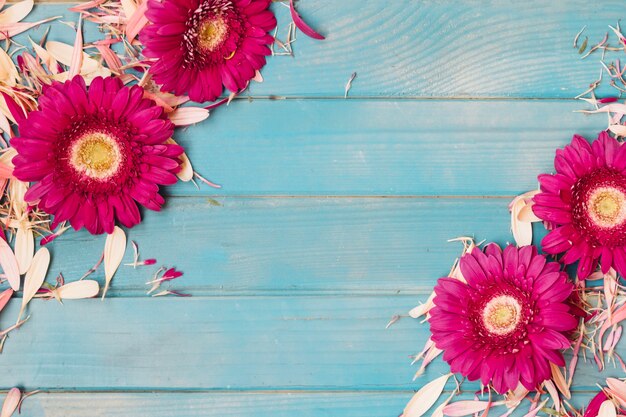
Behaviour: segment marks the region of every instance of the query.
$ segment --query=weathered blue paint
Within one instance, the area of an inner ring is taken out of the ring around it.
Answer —
[[[186,146],[197,170],[225,187],[221,191],[182,183],[166,190],[171,197],[162,213],[145,213],[145,222],[129,233],[143,255],[186,272],[172,287],[193,293],[193,298],[147,298],[145,283],[157,267],[122,268],[114,278],[109,300],[31,302],[32,319],[10,338],[1,357],[0,387],[20,386],[54,391],[26,400],[23,413],[33,416],[132,416],[136,417],[261,416],[398,416],[413,390],[447,369],[438,361],[415,383],[409,356],[419,351],[427,336],[427,326],[406,318],[385,331],[388,320],[426,298],[435,280],[448,271],[460,247],[445,240],[464,234],[505,244],[510,239],[508,197],[536,187],[536,174],[551,170],[554,149],[565,144],[574,132],[591,136],[604,127],[606,119],[573,113],[585,103],[566,100],[583,91],[599,72],[597,57],[582,61],[571,43],[576,32],[586,24],[591,45],[620,17],[621,1],[604,2],[601,8],[591,2],[369,1],[300,0],[298,6],[306,20],[329,38],[317,43],[298,33],[294,57],[272,57],[263,72],[265,83],[253,85],[243,98],[215,111],[207,122],[178,132],[176,138]],[[70,281],[78,278],[99,259],[105,239],[82,233],[67,233],[49,246],[54,256],[49,280],[61,272]],[[573,390],[586,392],[615,369],[600,376],[590,363],[579,368]],[[77,21],[65,4],[39,4],[28,21],[61,14],[64,21]],[[48,38],[73,43],[73,30],[57,21]],[[284,39],[288,10],[281,4],[273,4],[281,22],[279,36]],[[2,326],[12,325],[19,303],[14,301],[2,315]],[[343,99],[345,82],[353,71],[358,73],[348,100]],[[86,41],[99,37],[93,26],[86,25]],[[44,26],[27,34],[37,41],[45,31]],[[590,395],[575,396],[580,406]],[[102,281],[102,270],[91,276]]]

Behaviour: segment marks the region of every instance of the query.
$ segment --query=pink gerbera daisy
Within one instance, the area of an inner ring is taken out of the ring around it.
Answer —
[[[535,389],[539,384],[551,377],[550,363],[564,367],[564,360],[560,350],[570,347],[570,342],[565,335],[577,326],[578,321],[571,312],[569,301],[573,288],[566,273],[560,270],[560,265],[555,262],[547,262],[544,256],[538,254],[535,246],[516,247],[511,245],[502,250],[495,244],[488,244],[484,252],[477,248],[460,259],[460,270],[466,282],[450,277],[440,278],[435,288],[434,307],[431,311],[429,321],[435,346],[444,352],[443,359],[450,364],[451,371],[465,376],[470,380],[480,379],[485,386],[490,383],[500,393],[516,388],[520,382],[529,390]]]
[[[612,266],[622,275],[626,275],[626,148],[603,131],[592,144],[582,137],[574,136],[570,145],[556,152],[555,162],[556,174],[543,174],[538,177],[542,192],[534,197],[533,211],[541,219],[550,223],[555,227],[542,241],[543,251],[550,254],[566,253],[561,259],[566,265],[579,261],[578,274],[580,278],[587,278],[596,268],[601,258],[601,269],[605,274]]]
[[[53,229],[60,222],[69,221],[76,230],[84,227],[93,234],[112,233],[116,220],[130,228],[142,220],[136,202],[152,210],[159,210],[165,199],[158,193],[159,185],[174,184],[177,179],[175,175],[180,165],[178,158],[183,150],[180,146],[166,143],[172,135],[174,126],[166,117],[162,107],[143,97],[143,90],[140,86],[127,87],[117,78],[94,78],[88,90],[82,77],[78,76],[64,83],[55,83],[45,88],[39,100],[39,110],[32,112],[19,125],[20,135],[10,141],[19,154],[13,158],[15,177],[23,181],[35,182],[25,195],[26,201],[37,204],[44,211],[54,216]]]
[[[151,23],[144,28],[140,36],[142,43],[146,46],[143,52],[146,57],[157,59],[149,69],[156,83],[162,84],[162,90],[180,95],[188,94],[191,100],[199,102],[212,101],[221,96],[224,86],[233,92],[240,92],[266,63],[266,56],[272,54],[268,46],[275,40],[267,33],[276,27],[276,18],[268,8],[271,0],[149,0],[146,16]]]

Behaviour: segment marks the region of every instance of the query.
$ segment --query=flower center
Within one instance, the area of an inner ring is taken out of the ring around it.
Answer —
[[[485,327],[490,333],[498,335],[506,335],[514,331],[520,321],[521,313],[521,307],[517,299],[508,295],[501,295],[495,297],[488,302],[485,306],[482,313],[482,320]]]
[[[70,158],[72,166],[78,171],[94,179],[108,179],[116,173],[120,165],[121,159],[121,154],[119,146],[114,138],[103,132],[90,132],[79,138],[73,145],[70,152]]]
[[[622,173],[605,167],[596,169],[581,177],[574,185],[569,196],[565,191],[562,197],[566,201],[570,200],[572,217],[572,224],[581,235],[594,247],[613,247],[626,245],[626,177]]]
[[[226,39],[228,32],[228,26],[225,20],[220,16],[218,15],[201,23],[198,32],[198,44],[200,48],[206,51],[211,52],[218,48]]]
[[[587,206],[588,214],[595,224],[600,227],[609,228],[619,225],[626,220],[626,196],[623,191],[613,187],[601,187],[594,190],[589,196]]]

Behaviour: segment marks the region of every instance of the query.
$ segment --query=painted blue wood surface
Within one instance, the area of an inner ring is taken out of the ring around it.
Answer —
[[[155,258],[160,262],[153,267],[123,268],[113,282],[110,295],[120,296],[145,294],[147,287],[145,283],[159,264],[175,266],[185,272],[185,276],[171,285],[175,288],[187,290],[196,295],[313,294],[394,294],[398,293],[429,294],[437,278],[446,274],[461,250],[461,243],[447,243],[448,239],[470,234],[478,240],[489,239],[504,244],[513,240],[509,228],[508,199],[417,198],[221,198],[214,200],[198,197],[177,197],[170,199],[163,213],[146,212],[145,221],[130,232],[129,236],[137,242],[143,258]],[[78,278],[97,261],[104,247],[104,236],[93,238],[85,232],[64,234],[54,242],[51,277],[61,271],[68,280]],[[92,276],[102,281],[104,273],[101,269]],[[128,250],[125,262],[132,262],[132,251]],[[80,253],[75,250],[78,245],[83,245]],[[158,237],[168,237],[168,243]],[[537,226],[538,236],[542,228]]]
[[[253,415],[257,417],[337,417],[354,416],[365,417],[398,416],[403,409],[410,392],[361,392],[351,393],[329,392],[306,392],[289,391],[274,394],[262,393],[249,394],[245,393],[130,393],[126,394],[96,393],[71,394],[63,393],[39,394],[26,400],[22,405],[23,414],[32,417],[82,417],[86,416],[107,417],[162,417],[174,415],[178,417],[235,417]],[[576,406],[582,405],[591,398],[591,394],[580,394],[571,401]],[[493,407],[494,414],[504,412],[504,407]],[[471,399],[473,395],[467,394],[460,398]]]
[[[536,187],[536,174],[551,170],[554,149],[567,143],[573,132],[593,136],[607,122],[602,116],[588,117],[572,112],[584,106],[568,99],[583,91],[599,72],[598,56],[582,61],[572,45],[573,36],[586,24],[590,45],[621,17],[622,2],[608,1],[599,7],[591,2],[435,1],[300,0],[297,6],[308,22],[329,37],[318,43],[298,34],[294,57],[272,57],[263,72],[265,83],[253,85],[243,98],[215,111],[207,122],[178,132],[176,137],[186,146],[197,170],[225,187],[221,191],[182,183],[166,190],[171,197],[162,213],[145,213],[145,222],[130,232],[144,256],[186,272],[172,287],[193,293],[193,298],[148,299],[144,284],[156,267],[134,269],[123,266],[114,279],[110,299],[58,302],[36,300],[28,307],[33,319],[9,338],[3,355],[0,388],[15,386],[54,391],[27,399],[24,415],[133,417],[263,416],[398,416],[412,391],[447,368],[438,361],[415,383],[409,356],[419,351],[427,336],[427,326],[406,318],[385,331],[386,322],[425,299],[437,277],[446,274],[460,247],[445,240],[464,234],[504,243],[511,240],[507,207],[509,197]],[[49,280],[61,271],[69,281],[77,278],[98,260],[105,239],[81,233],[67,233],[50,246],[53,258]],[[574,387],[581,405],[600,378],[621,373],[611,369],[600,377],[590,363],[579,368]],[[61,14],[64,21],[77,21],[65,4],[39,4],[28,21]],[[73,43],[73,30],[57,21],[48,38]],[[283,38],[289,17],[284,5],[274,4]],[[0,317],[3,327],[13,323],[17,301]],[[358,73],[348,100],[343,99],[345,82],[353,71]],[[84,35],[88,41],[100,37],[89,24]],[[37,41],[45,31],[44,26],[27,34]],[[93,275],[102,281],[102,270]]]
[[[280,296],[161,298],[125,298],[66,301],[63,306],[54,301],[33,303],[30,309],[33,321],[10,337],[2,355],[8,365],[0,376],[0,386],[21,385],[29,389],[75,390],[166,391],[282,391],[286,390],[327,391],[407,391],[447,372],[449,367],[441,361],[433,362],[423,377],[412,383],[412,377],[418,368],[410,365],[412,355],[419,353],[428,336],[428,326],[411,319],[401,320],[388,330],[384,328],[394,313],[405,313],[424,297],[408,296],[307,296],[288,295]],[[595,363],[580,364],[575,375],[576,390],[593,390],[598,379]],[[463,387],[469,392],[481,389],[477,383],[468,383]],[[603,376],[618,376],[624,372],[610,368]],[[19,310],[14,304],[6,316],[14,318]]]
[[[574,111],[589,107],[580,102],[544,100],[540,101],[386,100],[317,100],[236,102],[229,109],[220,109],[204,124],[192,127],[176,136],[189,149],[196,167],[225,188],[218,192],[203,187],[200,192],[221,195],[430,195],[512,196],[537,187],[537,174],[552,171],[555,149],[568,143],[575,132],[593,138],[607,125],[604,115],[585,116]],[[181,184],[170,191],[178,195],[196,193],[195,188],[188,184]]]
[[[512,1],[440,0],[412,1],[304,0],[299,2],[298,9],[310,24],[328,37],[324,42],[315,41],[299,33],[294,46],[295,57],[274,56],[263,70],[265,82],[253,85],[250,92],[254,96],[286,96],[343,97],[345,85],[353,71],[359,74],[349,95],[371,97],[461,97],[571,98],[584,91],[599,74],[599,54],[583,61],[572,45],[575,34],[586,25],[585,36],[589,36],[589,46],[600,41],[611,26],[624,17],[622,1],[616,0],[603,1],[601,6],[585,0],[548,2],[537,0],[518,2]],[[31,21],[61,14],[64,21],[77,22],[77,15],[66,11],[69,4],[42,4],[26,19]],[[73,30],[57,21],[52,24],[51,39],[74,43]],[[286,40],[289,10],[283,4],[273,4],[279,19],[279,39]],[[86,42],[100,38],[91,25],[85,35]],[[44,27],[28,32],[37,41],[45,31]],[[616,93],[614,89],[607,87],[606,92]]]

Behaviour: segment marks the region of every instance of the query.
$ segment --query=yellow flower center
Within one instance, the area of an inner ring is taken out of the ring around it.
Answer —
[[[211,52],[215,50],[220,45],[225,41],[228,31],[228,26],[225,21],[221,16],[216,16],[215,18],[206,20],[200,25],[198,33],[198,42],[200,47],[205,50]]]
[[[592,192],[588,200],[587,207],[589,215],[595,224],[601,227],[610,228],[618,225],[622,223],[626,220],[626,197],[622,191],[618,189],[610,187],[600,187]]]
[[[485,306],[482,316],[483,324],[489,332],[498,335],[505,335],[513,331],[519,322],[520,318],[521,307],[518,301],[513,297],[506,295],[503,295],[492,298]]]
[[[119,146],[115,140],[104,132],[91,132],[83,136],[76,141],[72,147],[70,159],[72,164],[76,170],[85,174],[94,179],[105,179],[111,177],[117,170],[121,161],[121,155]]]

